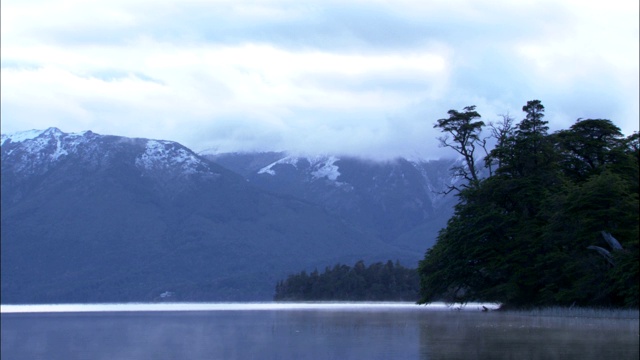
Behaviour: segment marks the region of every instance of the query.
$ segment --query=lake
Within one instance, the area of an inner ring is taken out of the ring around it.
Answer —
[[[409,303],[248,303],[242,304],[105,304],[83,305],[3,305],[1,311],[1,359],[582,359],[639,359],[639,319],[618,319],[589,317],[535,316],[524,313],[482,312],[480,304],[468,304],[463,308],[450,307],[443,304],[420,306]]]

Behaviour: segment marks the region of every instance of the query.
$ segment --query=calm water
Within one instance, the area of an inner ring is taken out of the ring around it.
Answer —
[[[2,306],[1,325],[1,359],[639,359],[639,320],[620,320],[583,318],[537,317],[480,311],[478,305],[469,305],[460,312],[441,305],[426,307],[408,304],[181,304]]]

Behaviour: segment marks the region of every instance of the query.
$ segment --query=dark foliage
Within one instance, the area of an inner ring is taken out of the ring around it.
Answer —
[[[495,148],[485,159],[487,164],[497,166],[491,176],[458,192],[459,202],[446,228],[440,232],[436,245],[428,250],[419,267],[422,303],[436,300],[457,301],[495,301],[511,307],[526,307],[560,305],[638,307],[638,226],[639,214],[638,191],[638,133],[625,139],[619,128],[607,119],[579,119],[570,129],[547,134],[548,126],[544,118],[544,106],[536,99],[522,107],[526,115],[521,122],[501,133]],[[607,239],[610,233],[620,246]]]
[[[418,297],[419,279],[416,269],[405,268],[398,262],[394,263],[390,260],[385,263],[378,262],[366,267],[363,261],[359,261],[352,267],[345,265],[337,264],[332,268],[327,267],[322,275],[316,270],[309,274],[305,271],[289,276],[286,280],[277,282],[274,300],[279,301],[298,301],[339,300],[344,301],[348,300],[355,301],[415,301]]]

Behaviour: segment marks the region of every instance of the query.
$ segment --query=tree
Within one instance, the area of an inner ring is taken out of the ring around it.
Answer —
[[[527,103],[522,109],[526,114],[525,118],[517,125],[516,136],[522,138],[532,137],[532,135],[536,135],[540,141],[541,137],[542,136],[546,135],[548,128],[548,122],[542,120],[545,109],[540,100],[532,100],[527,102]]]
[[[530,100],[522,109],[526,114],[525,118],[512,129],[510,127],[501,134],[502,139],[490,153],[488,158],[500,164],[497,173],[507,175],[513,177],[524,177],[536,173],[543,173],[549,170],[548,165],[553,164],[553,151],[547,138],[548,122],[543,120],[545,108],[539,100]]]
[[[491,136],[496,140],[496,144],[494,150],[490,152],[487,152],[485,159],[485,166],[490,170],[490,176],[493,176],[493,167],[502,168],[502,161],[511,157],[509,152],[510,146],[510,142],[512,141],[514,133],[514,119],[508,114],[504,115],[500,115],[503,119],[497,123],[490,122],[489,127],[491,132]]]
[[[578,119],[576,123],[567,130],[562,130],[555,134],[561,154],[561,165],[567,176],[576,181],[584,181],[590,176],[605,168],[607,164],[619,162],[624,154],[623,147],[623,135],[618,127],[609,120],[603,119]]]
[[[484,125],[483,121],[475,121],[482,116],[475,110],[476,106],[466,106],[463,112],[452,110],[448,110],[449,118],[438,119],[433,128],[439,128],[445,135],[438,138],[441,147],[448,147],[452,149],[462,156],[465,164],[454,168],[455,174],[464,178],[468,182],[461,187],[474,187],[478,185],[479,181],[478,171],[476,168],[475,152],[478,146],[483,146],[485,143],[479,136]],[[455,190],[461,190],[454,186],[451,186],[448,192]]]
[[[428,250],[424,259],[419,264],[418,271],[421,276],[421,303],[439,300],[450,302],[464,302],[476,299],[501,302],[509,300],[504,298],[500,288],[507,280],[510,270],[502,260],[512,250],[509,231],[512,226],[513,217],[507,214],[495,199],[495,179],[491,178],[482,182],[482,186],[463,190],[460,194],[461,201],[455,206],[455,213],[445,228],[440,231],[436,244]]]
[[[291,275],[284,281],[277,282],[274,300],[352,300],[356,301],[389,300],[400,300],[404,301],[417,299],[419,284],[419,278],[416,269],[404,268],[398,261],[395,265],[390,260],[385,264],[378,262],[366,267],[363,261],[358,261],[353,267],[337,264],[332,268],[327,267],[324,273],[319,274],[315,270],[309,277],[304,270],[298,274]]]
[[[639,229],[638,170],[640,158],[637,133],[624,139],[617,127],[608,120],[596,119],[578,120],[571,128],[549,135],[547,122],[543,121],[544,107],[537,99],[522,107],[527,116],[513,127],[510,117],[503,117],[503,122],[489,127],[497,140],[496,146],[485,159],[488,165],[497,167],[490,177],[461,190],[454,214],[438,237],[436,244],[428,250],[418,268],[421,284],[420,303],[442,300],[459,302],[476,301],[497,301],[505,306],[522,307],[559,305],[606,306],[638,306],[638,243]],[[620,246],[609,252],[602,233],[610,234],[619,240]]]

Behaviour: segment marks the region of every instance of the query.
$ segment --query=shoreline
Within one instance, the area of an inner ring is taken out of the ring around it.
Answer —
[[[0,314],[21,313],[92,312],[114,311],[118,312],[127,311],[215,311],[272,310],[362,310],[370,311],[383,310],[397,310],[451,312],[462,311],[466,313],[473,313],[478,312],[531,317],[580,318],[632,320],[640,319],[640,309],[610,308],[556,307],[550,307],[526,309],[500,309],[499,304],[489,303],[478,303],[454,304],[437,302],[427,305],[408,302],[209,302],[168,303],[95,303],[73,304],[0,304]]]

